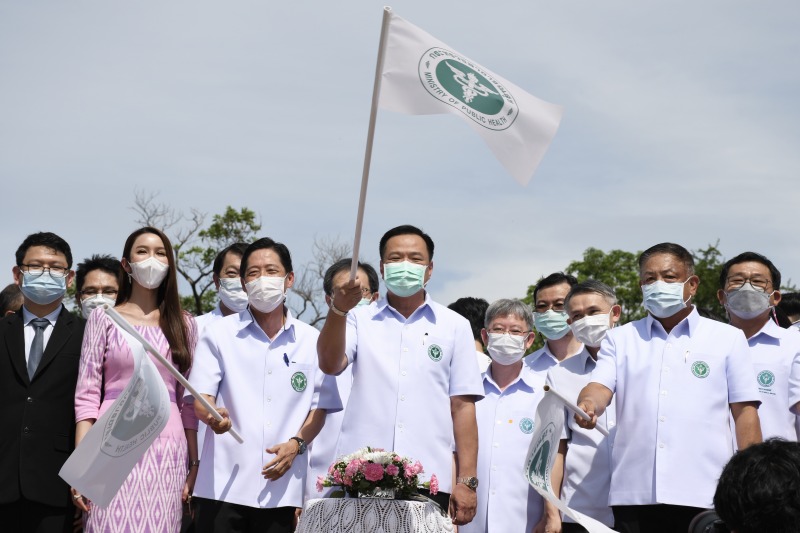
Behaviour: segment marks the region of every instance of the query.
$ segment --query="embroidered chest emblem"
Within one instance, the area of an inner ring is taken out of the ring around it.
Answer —
[[[706,362],[702,361],[697,361],[692,364],[691,370],[694,376],[703,379],[709,376],[710,371],[710,367]]]
[[[772,386],[775,382],[775,374],[768,370],[764,370],[759,373],[757,377],[758,384],[762,387],[768,388]]]
[[[292,376],[290,381],[293,389],[298,392],[301,392],[305,390],[307,386],[307,378],[303,372],[295,372]]]
[[[534,429],[534,422],[530,418],[526,417],[520,420],[519,427],[522,432],[526,434],[531,434]]]
[[[441,348],[435,344],[431,344],[428,348],[427,352],[430,359],[438,363],[442,358],[443,353]]]

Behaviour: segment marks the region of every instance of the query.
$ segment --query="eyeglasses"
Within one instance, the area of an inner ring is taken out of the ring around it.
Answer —
[[[565,306],[564,302],[558,302],[552,305],[546,303],[542,302],[534,306],[534,311],[538,313],[542,313],[546,312],[551,309],[556,312],[562,312],[565,310]]]
[[[517,336],[524,336],[530,333],[531,331],[522,330],[517,328],[513,328],[509,330],[507,330],[501,327],[496,327],[489,330],[488,329],[489,333],[496,334],[509,334]]]
[[[43,267],[36,265],[31,265],[22,264],[18,265],[23,272],[27,273],[33,277],[40,277],[45,271],[49,272],[50,276],[54,278],[65,278],[69,272],[69,269],[65,267]]]
[[[772,283],[770,280],[758,277],[752,278],[745,278],[741,276],[732,276],[727,278],[726,283],[726,287],[729,289],[740,289],[744,284],[749,282],[753,288],[761,290],[765,292]]]
[[[81,296],[93,297],[98,294],[102,294],[103,296],[107,296],[115,298],[118,294],[118,290],[112,289],[105,289],[99,290],[97,289],[92,288],[80,291]]]

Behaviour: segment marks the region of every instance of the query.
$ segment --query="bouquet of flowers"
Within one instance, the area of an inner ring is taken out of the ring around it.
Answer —
[[[329,467],[327,477],[319,476],[316,483],[317,492],[321,492],[326,487],[338,486],[351,497],[366,496],[385,498],[407,498],[417,493],[417,487],[427,488],[432,495],[438,493],[438,481],[435,475],[431,475],[430,481],[420,484],[419,476],[424,470],[420,462],[401,456],[394,452],[376,448],[366,447],[338,459]]]

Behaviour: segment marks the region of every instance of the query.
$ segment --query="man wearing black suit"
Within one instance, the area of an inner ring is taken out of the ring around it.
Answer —
[[[0,403],[3,407],[4,429],[0,434],[0,510],[5,530],[28,533],[70,532],[73,510],[69,486],[57,474],[73,449],[75,436],[74,398],[82,340],[85,322],[66,310],[62,304],[63,297],[74,276],[70,246],[54,233],[36,233],[27,237],[16,252],[16,265],[13,269],[14,280],[23,293],[24,301],[22,310],[0,320]]]

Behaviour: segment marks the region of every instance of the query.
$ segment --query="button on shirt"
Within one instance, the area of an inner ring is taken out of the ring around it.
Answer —
[[[510,532],[530,532],[541,518],[543,511],[543,499],[529,484],[523,473],[526,454],[530,444],[534,426],[536,408],[543,395],[544,375],[535,373],[523,363],[519,377],[501,392],[491,375],[491,367],[483,376],[485,397],[475,404],[479,437],[477,507],[476,514],[472,522],[459,528],[459,533]]]
[[[29,359],[31,348],[35,334],[35,329],[31,322],[38,317],[29,311],[23,305],[22,309],[24,329],[25,354],[26,364]],[[62,306],[58,306],[55,310],[42,318],[47,319],[50,323],[43,329],[43,347],[46,351],[47,344],[52,333],[55,324],[62,310]]]
[[[567,506],[591,517],[609,526],[613,525],[613,515],[608,503],[611,475],[611,458],[613,438],[616,431],[615,398],[598,419],[598,425],[608,430],[610,435],[606,437],[596,429],[588,430],[578,426],[571,411],[565,408],[564,438],[568,439],[568,450],[565,459],[561,496]],[[581,353],[565,360],[550,369],[547,376],[547,384],[563,396],[574,401],[582,389],[589,383],[592,371],[597,364],[585,348]],[[562,519],[566,522],[575,522],[565,514]]]
[[[287,441],[299,431],[310,410],[318,408],[333,410],[342,408],[337,395],[327,394],[333,381],[319,370],[316,348],[318,331],[287,313],[285,326],[272,341],[253,319],[248,309],[208,324],[199,340],[189,381],[201,393],[216,396],[216,404],[228,410],[234,427],[242,436],[245,443],[239,444],[229,435],[207,430],[194,494],[198,496],[257,508],[302,507],[308,455],[297,455],[291,469],[276,481],[266,480],[261,474],[262,467],[275,457],[264,449]]]
[[[407,319],[389,305],[385,298],[372,305],[354,309],[347,315],[346,354],[353,371],[352,389],[343,420],[337,455],[347,454],[365,446],[384,448],[420,461],[425,471],[420,477],[426,481],[432,473],[438,476],[440,491],[451,492],[453,426],[450,408],[450,397],[464,395],[483,396],[483,388],[475,359],[475,347],[469,322],[462,316],[435,302],[426,294],[424,303]]]
[[[763,440],[777,436],[790,441],[797,441],[796,417],[789,409],[789,376],[793,360],[800,352],[800,334],[792,330],[781,328],[770,319],[759,332],[748,339],[754,370],[754,380],[758,389],[761,402],[758,412],[761,425]]]
[[[717,481],[722,469],[733,453],[735,439],[729,424],[729,403],[759,401],[759,395],[752,376],[752,361],[743,332],[731,326],[703,318],[694,310],[667,334],[662,325],[650,316],[610,330],[603,341],[591,381],[600,383],[616,393],[617,430],[612,453],[612,475],[609,505],[645,505],[658,503],[711,508]]]

